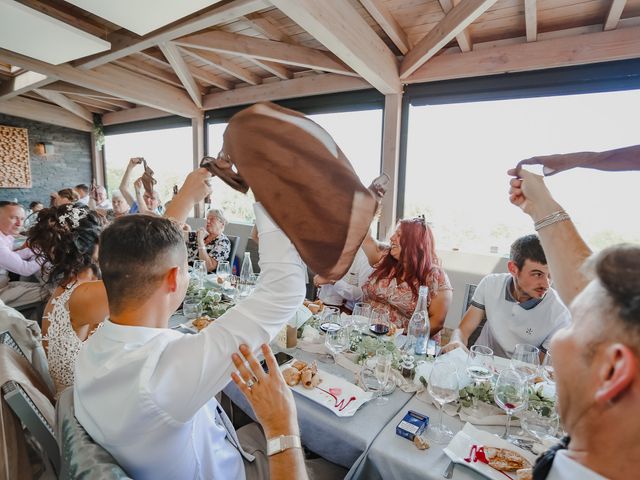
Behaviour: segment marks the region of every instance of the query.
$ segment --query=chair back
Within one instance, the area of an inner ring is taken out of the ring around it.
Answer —
[[[73,394],[73,387],[69,387],[61,393],[56,406],[56,436],[60,445],[61,457],[61,464],[60,479],[79,479],[124,480],[131,479],[120,466],[109,452],[95,442],[77,420],[74,413]]]
[[[235,259],[238,248],[240,237],[232,235],[227,235],[228,240],[229,238],[230,244],[230,252],[228,260],[231,266],[234,264],[234,259]]]
[[[47,455],[56,472],[60,472],[60,455],[58,445],[52,425],[48,422],[43,414],[23,388],[22,386],[14,381],[7,381],[1,388],[3,397],[7,404],[25,427],[29,431],[42,447],[44,451]]]
[[[463,318],[466,312],[471,305],[472,298],[477,287],[477,285],[473,284],[466,284],[465,287],[464,308],[462,314]],[[469,347],[475,344],[486,322],[486,317],[483,317],[482,321],[475,330],[471,334],[467,343]]]

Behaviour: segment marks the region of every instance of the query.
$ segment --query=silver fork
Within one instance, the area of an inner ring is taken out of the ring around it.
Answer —
[[[448,465],[445,469],[442,474],[443,477],[447,479],[451,479],[453,475],[453,472],[455,464],[453,461],[450,461]]]

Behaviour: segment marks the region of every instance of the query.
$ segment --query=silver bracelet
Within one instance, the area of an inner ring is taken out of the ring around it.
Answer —
[[[536,232],[546,227],[555,223],[563,221],[570,220],[570,216],[563,210],[560,210],[549,215],[534,223],[534,228]]]

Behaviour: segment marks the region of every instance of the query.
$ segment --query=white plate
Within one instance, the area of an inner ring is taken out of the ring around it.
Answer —
[[[532,467],[536,458],[533,454],[513,445],[494,434],[478,429],[469,423],[466,423],[462,430],[455,435],[449,444],[443,451],[454,463],[460,464],[472,469],[487,478],[498,480],[505,480],[505,475],[511,478],[516,478],[515,472],[511,473],[503,472],[494,469],[488,465],[481,462],[466,462],[464,459],[468,457],[473,445],[503,448],[518,452],[531,462]]]
[[[362,405],[372,398],[373,394],[370,392],[366,392],[359,387],[342,378],[318,369],[318,374],[322,380],[320,384],[313,389],[306,389],[300,384],[290,388],[295,392],[330,410],[336,415],[340,417],[346,417],[353,416],[361,405]],[[281,366],[280,369],[283,370],[290,367],[289,363]]]

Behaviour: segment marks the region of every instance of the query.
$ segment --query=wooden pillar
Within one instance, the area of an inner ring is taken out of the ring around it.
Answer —
[[[204,120],[203,116],[192,118],[192,141],[193,163],[193,169],[199,168],[199,164],[204,155]],[[194,207],[194,217],[203,217],[205,213],[204,202],[198,202]]]
[[[101,185],[106,187],[105,182],[104,148],[96,146],[96,136],[92,130],[90,139],[91,145],[91,153],[92,175],[93,179],[95,179],[97,184]],[[109,186],[112,188],[114,186]]]
[[[390,179],[389,185],[385,196],[382,201],[381,217],[379,223],[378,238],[381,240],[386,238],[393,230],[397,221],[396,217],[396,213],[398,189],[398,174],[401,121],[402,101],[402,93],[398,94],[391,94],[385,95],[385,103],[383,121],[382,152],[382,172],[387,174]]]

